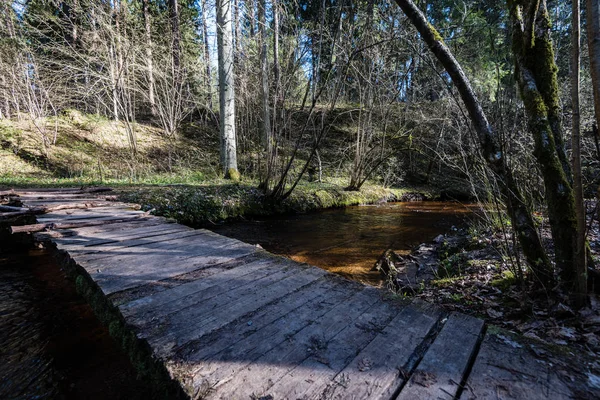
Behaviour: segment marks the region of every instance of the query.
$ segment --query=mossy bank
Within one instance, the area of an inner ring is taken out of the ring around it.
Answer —
[[[143,210],[150,211],[154,214],[174,219],[181,223],[196,227],[209,226],[229,219],[260,217],[279,214],[303,213],[328,208],[336,208],[364,204],[371,204],[381,202],[434,199],[439,197],[439,193],[427,188],[387,188],[365,185],[361,191],[346,191],[341,183],[312,183],[306,182],[298,186],[291,196],[281,202],[274,202],[257,188],[255,182],[243,182],[231,183],[224,181],[215,181],[202,185],[142,186],[118,188],[120,200],[140,204]]]

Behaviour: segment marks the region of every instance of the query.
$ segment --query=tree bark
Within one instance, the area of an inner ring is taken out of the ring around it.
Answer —
[[[146,46],[145,50],[146,56],[146,62],[148,74],[148,97],[151,109],[152,116],[156,116],[157,112],[155,98],[155,86],[153,62],[152,46],[151,25],[148,0],[142,0],[142,5],[144,21],[146,41]]]
[[[573,190],[562,160],[559,142],[555,133],[561,130],[559,122],[553,116],[555,106],[558,102],[557,68],[554,59],[550,34],[550,22],[545,0],[532,0],[521,6],[512,4],[510,11],[513,37],[513,49],[516,67],[516,77],[524,104],[530,130],[534,139],[534,154],[538,162],[544,182],[547,208],[555,249],[556,266],[560,274],[563,285],[572,291],[575,275],[573,264],[574,251],[573,240],[577,233],[577,225]]]
[[[262,140],[265,151],[269,151],[271,132],[270,118],[269,99],[268,58],[268,52],[266,28],[266,0],[260,0],[259,3],[258,13],[259,19],[259,36],[260,58],[261,88],[261,99],[263,118],[263,129]]]
[[[172,51],[174,74],[177,77],[179,74],[181,63],[181,36],[179,22],[179,11],[178,0],[169,0],[169,10],[171,23],[172,35]]]
[[[581,306],[585,305],[587,290],[587,265],[585,232],[586,230],[586,223],[583,193],[581,163],[580,111],[580,7],[579,0],[572,0],[572,19],[571,80],[572,118],[572,159],[573,179],[575,199],[575,207],[577,223],[577,234],[574,240],[575,255],[574,260],[574,264],[576,273],[575,286],[575,301],[576,305]]]
[[[503,153],[499,144],[498,137],[489,123],[467,77],[459,64],[443,41],[442,37],[428,22],[423,14],[411,0],[395,0],[417,30],[429,48],[449,74],[463,101],[479,138],[482,154],[488,165],[497,177],[498,183],[506,204],[507,210],[529,266],[536,277],[544,284],[552,284],[553,276],[550,262],[544,250],[536,230],[532,216],[525,203],[511,171],[506,165]]]
[[[261,93],[261,103],[263,120],[262,127],[263,131],[261,137],[265,156],[264,158],[265,162],[261,178],[260,188],[268,191],[271,172],[270,165],[272,142],[271,120],[269,100],[269,85],[268,72],[269,68],[268,59],[268,52],[266,28],[266,0],[260,0],[258,6],[259,39],[260,57]]]
[[[206,81],[205,81],[208,93],[208,97],[209,107],[212,111],[213,106],[212,91],[211,66],[210,52],[208,36],[207,21],[206,6],[207,0],[201,0],[201,9],[200,14],[202,27],[203,43],[203,51],[204,59],[206,66],[205,70],[206,72]]]
[[[218,50],[219,84],[221,148],[221,162],[226,178],[235,180],[239,179],[239,174],[237,166],[236,145],[235,108],[234,73],[234,55],[232,39],[232,0],[217,0],[217,30]]]
[[[594,103],[596,128],[600,130],[600,0],[586,0],[586,18],[588,45],[590,62],[590,67],[592,79]]]
[[[280,73],[279,50],[279,13],[278,4],[277,0],[272,0],[273,26],[273,64],[275,87],[275,103],[277,103],[279,99],[279,90],[281,82]]]

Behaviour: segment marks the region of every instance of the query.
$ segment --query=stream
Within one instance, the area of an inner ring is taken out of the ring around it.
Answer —
[[[325,210],[319,212],[297,215],[274,217],[265,219],[231,222],[211,228],[214,232],[252,244],[258,244],[268,251],[285,256],[297,261],[308,263],[362,282],[377,286],[383,284],[379,272],[370,270],[386,249],[391,248],[399,254],[407,254],[414,246],[431,240],[440,234],[448,233],[453,227],[463,226],[466,219],[473,218],[477,206],[451,202],[418,201],[420,202],[403,202]]]

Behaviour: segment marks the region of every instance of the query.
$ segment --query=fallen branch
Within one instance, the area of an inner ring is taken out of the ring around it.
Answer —
[[[133,217],[108,219],[100,221],[96,220],[82,221],[46,223],[35,224],[19,226],[11,226],[11,233],[28,233],[41,232],[48,229],[68,229],[84,227],[94,226],[139,220],[141,218],[147,217],[146,213]]]

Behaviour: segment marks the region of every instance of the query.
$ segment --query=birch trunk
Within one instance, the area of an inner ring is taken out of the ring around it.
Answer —
[[[206,6],[207,0],[201,0],[201,12],[200,14],[202,27],[203,41],[203,47],[204,59],[206,66],[206,85],[208,92],[208,97],[209,107],[212,111],[213,106],[212,91],[211,66],[210,51],[209,45],[207,24],[206,13]]]
[[[235,114],[234,65],[234,55],[232,39],[233,34],[232,29],[232,0],[217,0],[217,29],[218,51],[219,87],[220,110],[221,154],[221,160],[226,179],[238,180],[240,176],[237,168],[236,145]]]
[[[148,3],[149,0],[142,0],[142,4],[144,21],[146,41],[146,47],[145,51],[146,55],[146,60],[148,79],[148,97],[151,109],[152,116],[156,116],[157,112],[155,98],[155,86],[153,62],[152,45],[151,28],[151,24]]]

